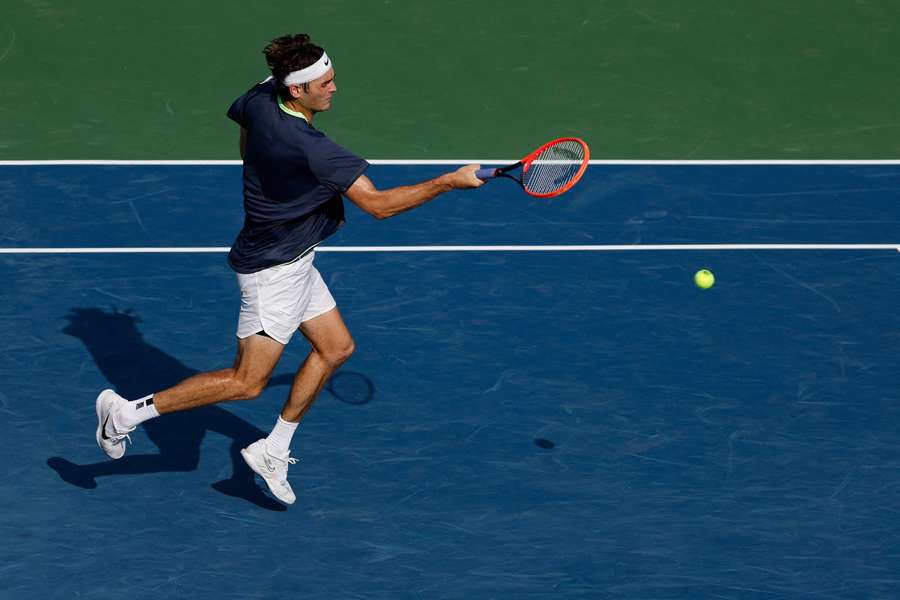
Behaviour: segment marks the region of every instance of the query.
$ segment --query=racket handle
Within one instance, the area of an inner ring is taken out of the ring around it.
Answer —
[[[483,180],[487,180],[496,177],[497,168],[482,168],[475,171],[475,176],[479,179]]]

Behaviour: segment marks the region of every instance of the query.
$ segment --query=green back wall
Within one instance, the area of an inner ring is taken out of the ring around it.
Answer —
[[[336,140],[368,158],[505,158],[518,156],[546,138],[575,133],[589,140],[594,158],[653,159],[861,159],[900,158],[900,3],[895,0],[842,1],[629,0],[480,2],[471,1],[333,0],[310,2],[203,0],[140,2],[129,0],[4,0],[0,16],[0,159],[237,159],[237,130],[223,115],[232,99],[268,74],[260,51],[268,40],[283,33],[308,32],[335,60],[339,91],[331,111],[318,116],[316,124]]]

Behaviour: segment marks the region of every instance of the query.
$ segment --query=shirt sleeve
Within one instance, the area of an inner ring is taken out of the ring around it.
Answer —
[[[247,113],[253,110],[251,104],[256,97],[263,95],[267,96],[275,93],[276,89],[273,76],[268,78],[255,85],[249,90],[233,102],[226,113],[228,117],[246,129],[248,118],[252,120],[254,115]]]
[[[309,165],[314,175],[321,184],[338,193],[344,193],[365,171],[369,165],[367,161],[323,136],[310,156]]]
[[[242,127],[246,128],[245,116],[244,115],[247,99],[247,93],[234,101],[229,108],[226,115],[232,120],[239,124]]]

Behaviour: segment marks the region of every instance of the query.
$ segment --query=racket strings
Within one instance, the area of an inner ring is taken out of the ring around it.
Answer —
[[[578,176],[586,155],[584,146],[579,141],[571,140],[565,140],[546,148],[530,163],[528,169],[522,172],[522,185],[528,192],[536,194],[549,194],[564,188]]]

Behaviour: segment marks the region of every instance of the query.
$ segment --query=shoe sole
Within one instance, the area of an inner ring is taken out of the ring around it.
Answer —
[[[295,500],[284,499],[280,497],[269,483],[269,480],[255,467],[253,458],[245,449],[241,449],[240,453],[245,462],[252,471],[263,479],[272,495],[278,500],[288,505],[294,504]]]
[[[102,437],[103,420],[102,419],[102,399],[106,393],[114,393],[113,390],[107,389],[101,392],[96,399],[95,406],[97,416],[98,424],[96,431],[95,437],[98,445],[104,453],[111,459],[116,460],[123,457],[124,453],[117,457],[110,456],[103,448],[101,441]]]

